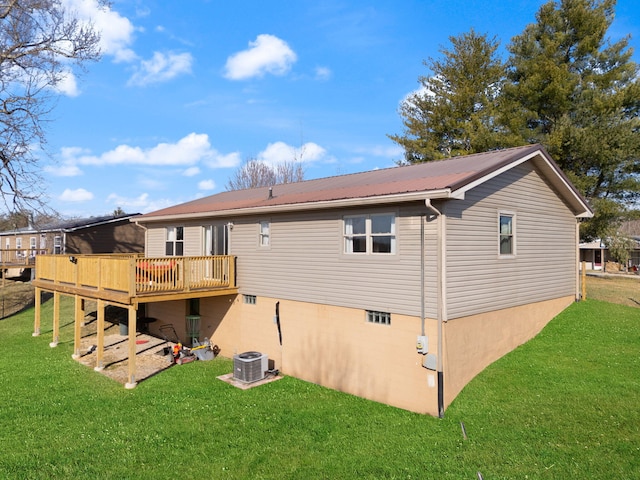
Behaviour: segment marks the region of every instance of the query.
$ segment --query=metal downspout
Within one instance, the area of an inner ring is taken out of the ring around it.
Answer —
[[[440,419],[444,417],[444,389],[443,366],[443,324],[447,319],[447,306],[446,301],[447,297],[446,288],[446,215],[441,214],[438,219],[438,282],[439,286],[438,305],[438,321],[437,325],[438,333],[437,337],[438,345],[437,370],[438,386],[438,410]]]
[[[438,304],[437,311],[437,365],[436,369],[437,373],[438,405],[438,417],[444,418],[444,386],[443,363],[443,324],[447,319],[446,296],[446,269],[445,265],[446,255],[446,216],[432,205],[430,199],[426,199],[425,204],[428,209],[435,213],[438,218],[437,235],[437,300]]]
[[[420,257],[421,273],[420,277],[421,318],[421,335],[424,336],[426,335],[425,330],[425,318],[426,314],[425,309],[425,259],[425,231],[426,215],[422,215],[420,218],[421,222],[420,239]]]

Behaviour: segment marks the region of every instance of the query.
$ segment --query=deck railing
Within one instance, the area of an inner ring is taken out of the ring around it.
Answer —
[[[143,257],[137,254],[125,255],[41,255],[36,257],[36,280],[78,288],[98,290],[106,290],[125,293],[131,296],[187,291],[197,289],[235,287],[234,256],[167,257]]]
[[[0,249],[0,265],[6,266],[17,265],[34,265],[36,256],[50,253],[48,249],[41,249],[22,248],[18,249]]]

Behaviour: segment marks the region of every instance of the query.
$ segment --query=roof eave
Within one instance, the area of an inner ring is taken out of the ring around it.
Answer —
[[[402,203],[416,201],[423,201],[427,199],[439,199],[460,198],[454,196],[449,188],[444,189],[367,197],[298,203],[233,209],[214,211],[206,211],[181,214],[150,216],[144,216],[132,220],[136,223],[181,220],[186,220],[204,217],[231,217],[277,213],[285,213],[303,211],[354,207],[394,203]]]
[[[576,217],[581,219],[593,217],[594,213],[587,203],[585,198],[578,192],[565,175],[542,147],[538,146],[521,157],[516,159],[508,159],[504,164],[473,179],[469,182],[461,185],[457,188],[453,187],[452,196],[456,198],[464,198],[465,193],[475,187],[509,170],[530,160],[541,169],[551,183],[556,188],[571,207]]]

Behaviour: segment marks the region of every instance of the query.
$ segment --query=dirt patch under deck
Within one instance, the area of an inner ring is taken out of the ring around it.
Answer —
[[[100,373],[125,385],[129,380],[128,375],[129,359],[129,343],[128,336],[120,334],[120,326],[116,324],[105,322],[105,329],[103,363],[104,368]],[[136,368],[135,381],[139,382],[156,374],[172,366],[170,356],[162,355],[165,346],[173,347],[172,343],[156,337],[138,332],[135,338],[136,342]],[[97,367],[97,335],[96,331],[97,321],[89,318],[81,330],[81,341],[79,362],[92,368]]]

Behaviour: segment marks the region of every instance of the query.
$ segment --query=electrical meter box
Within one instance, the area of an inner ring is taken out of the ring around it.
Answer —
[[[418,353],[423,354],[427,354],[428,352],[428,336],[419,336],[421,335],[417,336],[416,348]]]

